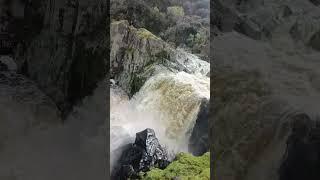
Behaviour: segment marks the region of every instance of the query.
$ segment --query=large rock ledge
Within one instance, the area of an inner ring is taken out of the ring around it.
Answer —
[[[165,60],[169,58],[170,50],[169,46],[162,40],[154,35],[150,32],[143,28],[137,29],[129,25],[128,21],[122,20],[124,21],[116,21],[111,24],[111,46],[110,61],[111,78],[114,78],[119,84],[128,94],[132,95],[139,90],[139,89],[150,75],[141,75],[142,71],[146,72],[146,69],[153,69],[152,65],[157,64],[162,64]]]
[[[184,71],[188,73],[196,73],[209,74],[209,65],[207,62],[201,61],[198,57],[187,52],[181,49],[175,49],[164,41],[147,30],[142,28],[138,29],[129,25],[128,21],[125,20],[121,21],[116,21],[111,24],[111,43],[110,66],[111,76],[125,92],[131,96],[138,92],[139,90],[148,78],[160,72],[175,72]]]

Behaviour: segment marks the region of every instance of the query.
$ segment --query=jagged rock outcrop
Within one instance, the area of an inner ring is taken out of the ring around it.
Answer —
[[[173,72],[184,71],[188,73],[198,73],[206,75],[209,71],[209,63],[202,61],[196,56],[179,49],[173,49],[170,45],[147,30],[142,28],[138,29],[130,26],[128,22],[124,20],[125,21],[116,21],[111,24],[111,45],[110,64],[111,78],[115,80],[122,89],[131,96],[137,92],[148,79],[150,77],[160,72]]]
[[[170,49],[168,45],[162,40],[154,35],[146,29],[137,29],[129,25],[128,21],[116,21],[111,24],[111,47],[110,62],[111,78],[114,78],[119,84],[128,94],[132,95],[139,90],[148,77],[138,76],[155,64],[159,64],[164,63],[165,60],[169,58]]]
[[[169,163],[166,151],[160,144],[157,138],[156,138],[154,130],[150,129],[145,130],[140,132],[136,134],[135,143],[126,145],[125,147],[119,149],[122,153],[115,168],[113,169],[111,178],[114,179],[125,180],[129,178],[139,178],[139,171],[145,172],[149,170],[154,167],[161,168],[159,169],[164,169]]]
[[[205,99],[204,99],[201,104],[200,109],[198,113],[197,119],[193,128],[191,136],[189,140],[189,152],[196,156],[200,156],[204,154],[205,153],[210,151],[209,146],[209,122],[208,118],[209,114],[209,104],[210,104],[209,100]]]
[[[89,94],[96,86],[97,82],[101,80],[105,75],[107,69],[108,51],[109,41],[108,43],[107,3],[103,0],[82,1],[66,0],[47,0],[45,1],[33,0],[25,2],[25,15],[23,20],[24,24],[20,27],[24,36],[20,41],[15,52],[19,71],[35,81],[44,92],[49,95],[63,112],[68,112],[71,106],[83,97]]]

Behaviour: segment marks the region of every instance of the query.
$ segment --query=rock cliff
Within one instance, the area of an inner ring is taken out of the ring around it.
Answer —
[[[160,65],[166,61],[169,57],[170,49],[168,45],[164,41],[157,37],[147,30],[142,28],[137,29],[129,25],[128,21],[116,21],[111,24],[111,45],[110,62],[111,78],[114,78],[119,84],[128,94],[132,95],[139,90],[148,77],[143,77],[143,73],[147,71],[147,68],[157,64]]]
[[[23,19],[23,23],[15,34],[23,34],[20,38],[15,51],[15,57],[20,72],[35,81],[43,91],[51,97],[58,106],[61,111],[66,112],[70,111],[70,107],[80,99],[85,96],[91,93],[96,86],[96,83],[104,77],[107,69],[108,51],[108,34],[107,3],[102,0],[81,1],[67,0],[47,0],[45,1],[33,0],[25,2],[25,15]]]
[[[198,73],[206,75],[209,73],[209,63],[200,60],[197,56],[191,54],[181,49],[175,49],[167,43],[147,30],[143,28],[138,29],[132,26],[130,26],[128,22],[124,20],[125,21],[116,21],[111,24],[111,43],[110,64],[111,78],[115,79],[121,88],[127,92],[131,96],[137,92],[148,78],[160,72],[173,72],[184,71],[188,73],[196,74]]]

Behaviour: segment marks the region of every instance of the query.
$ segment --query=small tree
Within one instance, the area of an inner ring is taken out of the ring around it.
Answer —
[[[207,45],[209,41],[209,35],[206,29],[201,29],[195,34],[190,34],[187,40],[187,44],[191,49],[193,53],[200,53],[206,50],[204,49]]]
[[[185,15],[184,10],[181,6],[171,6],[167,8],[167,14],[169,18],[171,18],[176,21],[177,20],[181,18]]]

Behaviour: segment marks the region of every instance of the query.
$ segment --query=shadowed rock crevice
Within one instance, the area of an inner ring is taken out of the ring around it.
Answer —
[[[90,95],[98,82],[103,78],[106,73],[107,68],[108,50],[109,46],[108,43],[107,6],[105,1],[99,0],[88,3],[84,1],[60,0],[53,1],[49,0],[43,1],[33,0],[25,3],[25,16],[23,17],[24,27],[23,32],[24,36],[19,41],[15,51],[15,58],[18,64],[19,72],[34,80],[43,91],[51,97],[65,115],[69,113],[73,105],[78,102],[86,95]]]
[[[196,156],[200,156],[209,151],[209,143],[208,145],[209,137],[209,121],[208,117],[209,113],[209,105],[210,107],[209,101],[205,99],[205,100],[202,101],[194,127],[193,127],[191,136],[189,140],[189,152]]]

